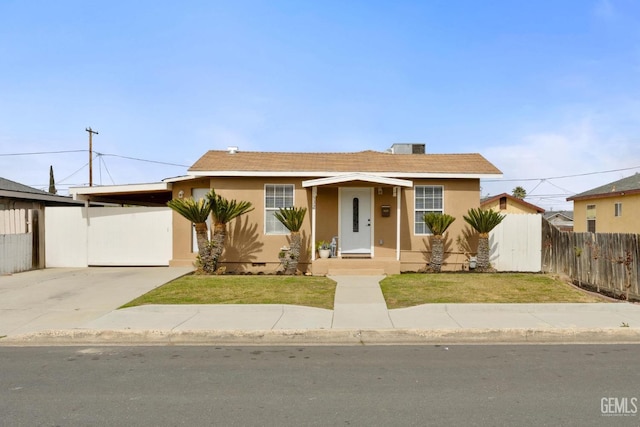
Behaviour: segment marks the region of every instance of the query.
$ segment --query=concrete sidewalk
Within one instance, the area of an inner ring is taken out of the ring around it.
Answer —
[[[12,309],[6,309],[5,295],[10,294],[11,280],[0,277],[0,337],[0,345],[95,344],[137,343],[142,344],[367,344],[520,342],[524,343],[543,342],[640,342],[640,305],[625,303],[557,304],[430,304],[401,309],[387,310],[379,285],[382,276],[333,276],[337,283],[334,310],[286,305],[151,305],[115,310],[125,302],[188,271],[165,268],[158,270],[119,270],[104,269],[63,272],[59,276],[39,283],[25,294],[46,293],[45,303],[12,317],[8,312],[31,302],[19,299],[11,302]],[[114,283],[100,283],[101,274],[104,280],[119,281],[119,275],[127,287]],[[37,278],[38,272],[33,272],[29,279]],[[79,304],[94,304],[78,309]],[[94,291],[81,291],[88,287]]]

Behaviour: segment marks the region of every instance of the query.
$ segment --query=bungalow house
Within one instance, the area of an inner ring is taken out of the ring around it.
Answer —
[[[574,232],[621,233],[640,233],[640,217],[638,213],[640,209],[640,174],[636,174],[604,185],[567,198],[567,201],[574,201]]]
[[[305,250],[301,257],[300,270],[318,275],[353,269],[365,269],[391,274],[419,269],[426,266],[430,231],[422,220],[423,213],[432,212],[448,213],[459,219],[449,229],[445,247],[447,254],[444,269],[460,268],[465,259],[454,243],[457,236],[462,236],[465,224],[461,217],[471,208],[478,208],[480,201],[480,178],[499,178],[503,174],[480,154],[424,154],[424,144],[396,144],[387,152],[370,151],[338,153],[244,152],[234,147],[206,152],[189,170],[187,176],[129,189],[125,185],[117,189],[118,195],[103,187],[72,189],[77,198],[107,200],[111,197],[126,197],[131,203],[136,193],[149,195],[144,188],[152,186],[158,197],[162,194],[175,198],[202,197],[212,188],[223,197],[251,202],[255,210],[229,223],[223,262],[228,271],[275,271],[279,266],[279,252],[288,246],[289,232],[273,217],[278,208],[305,207],[308,211],[301,233]],[[173,229],[173,258],[170,265],[191,265],[197,255],[191,223],[174,212]],[[314,248],[317,241],[334,242],[334,257],[327,259],[318,259]]]
[[[490,209],[500,213],[531,214],[540,214],[545,212],[545,210],[537,206],[527,202],[522,199],[518,198],[506,193],[503,193],[498,195],[485,198],[481,200],[480,207],[483,209]]]
[[[546,220],[557,228],[562,231],[573,231],[573,211],[564,211],[546,211],[543,215]]]

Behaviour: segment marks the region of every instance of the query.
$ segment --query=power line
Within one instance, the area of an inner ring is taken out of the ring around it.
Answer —
[[[577,177],[608,173],[624,171],[636,169],[640,169],[640,166],[633,167],[625,168],[603,171],[593,172],[562,176],[542,178],[533,178],[511,179],[506,180],[502,179],[493,179],[483,180],[483,182],[507,182],[530,181],[536,181],[540,180],[542,181],[554,179],[561,179]]]
[[[157,161],[151,160],[132,157],[106,153],[96,153],[102,156],[108,156],[138,161],[144,162],[151,163],[166,165],[181,167],[190,167],[190,165],[186,165],[167,162]]]
[[[120,155],[116,154],[106,153],[100,153],[96,151],[92,151],[97,154],[95,155],[102,156],[108,156],[131,160],[157,164],[173,166],[180,167],[190,167],[190,165],[179,164],[175,163],[152,160]],[[62,151],[52,151],[32,152],[10,153],[0,153],[0,157],[17,156],[42,155],[55,154],[78,153],[84,153],[90,150],[64,150]]]
[[[19,156],[36,155],[57,154],[74,153],[85,152],[88,150],[65,150],[63,151],[56,151],[40,152],[36,152],[14,153],[0,153],[0,156],[6,157],[7,156]]]
[[[60,184],[61,184],[66,180],[70,178],[79,172],[87,166],[88,166],[89,163],[87,162],[80,168],[74,172],[70,175],[61,180],[60,179]]]

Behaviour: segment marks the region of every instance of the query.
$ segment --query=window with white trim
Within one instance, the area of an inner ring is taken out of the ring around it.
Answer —
[[[274,215],[274,213],[279,211],[280,208],[290,208],[294,206],[294,184],[265,184],[265,234],[288,234],[289,232],[284,226]]]
[[[587,232],[590,232],[595,233],[596,231],[596,206],[597,205],[593,204],[591,205],[587,205],[586,210],[587,228]]]
[[[432,212],[444,213],[443,205],[443,186],[414,186],[414,233],[417,235],[424,235],[431,234],[431,232],[425,223],[423,219],[424,214]]]
[[[617,202],[616,204],[615,202],[614,212],[614,216],[617,217],[621,217],[622,215],[622,202]]]

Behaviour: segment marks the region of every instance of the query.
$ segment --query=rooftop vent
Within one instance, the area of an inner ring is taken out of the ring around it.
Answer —
[[[389,150],[393,154],[426,154],[426,144],[406,143],[397,143],[393,144]]]
[[[228,154],[236,154],[238,151],[238,147],[236,146],[230,146],[226,148],[228,149],[227,150]]]

